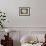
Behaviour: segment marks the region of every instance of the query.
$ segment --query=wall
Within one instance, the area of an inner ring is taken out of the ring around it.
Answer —
[[[10,28],[13,32],[13,30],[16,31],[20,31],[21,35],[20,33],[20,36],[26,33],[27,35],[28,31],[30,34],[31,31],[46,31],[46,7],[45,3],[46,5],[46,0],[0,0],[0,9],[5,12],[6,12],[7,18],[8,21],[5,23],[5,26],[9,28],[8,29]],[[32,9],[32,16],[30,13],[30,16],[19,16],[19,7],[24,7],[22,6],[29,7]],[[25,33],[22,32],[24,31]],[[25,32],[25,31],[26,31],[27,32]],[[17,37],[17,34],[16,35]],[[17,40],[18,40],[18,39],[17,38]],[[46,32],[45,32],[45,33],[46,33]]]
[[[46,7],[45,3],[46,5],[46,0],[20,0],[22,1],[16,0],[0,0],[0,9],[5,12],[6,12],[7,17],[8,21],[6,25],[6,27],[46,27]],[[32,9],[32,16],[30,13],[30,16],[19,16],[19,7],[24,7],[22,6],[29,7]]]
[[[17,30],[12,30],[11,32],[9,32],[9,37],[13,39],[13,46],[20,46],[21,44],[20,44],[20,41],[23,36],[33,36],[33,37],[35,36],[36,37],[38,38],[38,40],[40,40],[40,41],[44,41],[43,37],[44,38],[46,31],[17,31]],[[0,32],[0,43],[1,43],[1,39],[3,39],[3,40],[6,39],[4,38],[4,35],[7,35],[7,33],[5,32],[4,31],[2,32],[2,31]],[[41,40],[42,38],[43,40]],[[11,29],[10,29],[11,30]]]

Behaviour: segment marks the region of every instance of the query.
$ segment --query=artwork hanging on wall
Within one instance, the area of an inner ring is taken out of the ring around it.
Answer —
[[[19,7],[19,16],[30,16],[30,7]]]

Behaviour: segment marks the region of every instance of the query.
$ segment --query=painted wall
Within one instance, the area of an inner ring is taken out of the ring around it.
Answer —
[[[44,40],[45,33],[46,31],[19,31],[15,30],[17,31],[13,30],[15,31],[9,32],[9,37],[13,39],[13,46],[20,46],[21,44],[20,45],[20,40],[23,40],[23,36],[31,36],[29,37],[33,36],[34,39],[34,37],[38,38],[39,42],[41,41],[45,41]],[[5,39],[4,35],[8,35],[7,34],[6,32],[0,32],[0,42],[1,44],[1,39],[5,40]]]
[[[14,31],[20,31],[20,37],[21,37],[21,35],[27,34],[29,32],[30,33],[31,31],[46,31],[46,5],[45,4],[46,4],[46,0],[0,0],[0,10],[2,10],[3,12],[6,12],[6,15],[7,15],[7,22],[5,22],[5,26],[8,27],[8,29],[11,29],[13,31],[14,30]],[[32,10],[32,15],[30,14],[30,16],[19,16],[19,7],[24,7],[25,6],[25,7],[30,7],[31,10]],[[18,36],[16,32],[16,38],[15,39],[18,38]],[[17,46],[19,45],[19,43],[16,43]],[[9,28],[9,27],[13,27],[13,28]],[[15,41],[18,42],[18,41]],[[19,27],[17,28],[17,27]],[[27,31],[25,32],[25,31]],[[16,28],[15,27],[16,27]],[[24,32],[23,32],[24,31]],[[45,32],[46,33],[46,32]],[[17,40],[18,40],[18,39]],[[17,44],[18,44],[18,45]]]
[[[7,27],[46,27],[46,7],[45,3],[46,5],[46,0],[0,0],[0,9],[5,12],[6,12],[8,22],[6,24]],[[23,6],[27,7],[31,7],[29,8],[32,9],[32,16],[30,13],[30,16],[19,16],[19,7],[25,7]]]

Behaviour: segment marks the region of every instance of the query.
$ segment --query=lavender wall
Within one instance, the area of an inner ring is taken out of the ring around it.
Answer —
[[[23,36],[25,36],[25,35],[29,35],[29,36],[33,35],[34,36],[34,35],[37,35],[38,38],[39,38],[39,40],[41,41],[41,38],[43,38],[44,35],[45,35],[46,31],[17,31],[17,30],[13,30],[11,31],[9,36],[13,39],[13,46],[20,46],[21,44],[20,41]],[[1,39],[6,39],[4,38],[4,35],[6,35],[6,32],[0,32],[0,41],[1,41]],[[40,36],[40,38],[38,36]],[[1,43],[1,42],[0,42]]]
[[[22,1],[16,0],[0,0],[0,9],[5,12],[6,12],[8,22],[5,23],[5,26],[11,29],[12,29],[12,31],[15,30],[16,31],[20,31],[20,36],[21,38],[21,35],[26,34],[25,33],[27,34],[28,32],[35,31],[45,31],[46,34],[46,7],[45,3],[46,5],[46,0],[20,0]],[[24,7],[22,6],[30,7],[32,10],[32,15],[28,16],[19,16],[19,7]],[[16,37],[18,38],[18,35],[16,33]],[[27,31],[24,33],[23,32],[23,31]],[[13,28],[11,28],[11,27],[12,27]],[[19,39],[17,39],[17,40],[18,40]],[[22,33],[22,34],[21,34],[21,33]]]
[[[7,17],[8,21],[5,26],[8,27],[46,27],[46,6],[45,3],[46,5],[46,0],[20,0],[22,1],[16,0],[6,0],[8,1],[4,0],[0,0],[0,9],[5,12],[6,12]],[[32,16],[30,13],[30,16],[19,16],[19,7],[25,7],[23,6],[28,7],[30,7],[32,10]]]

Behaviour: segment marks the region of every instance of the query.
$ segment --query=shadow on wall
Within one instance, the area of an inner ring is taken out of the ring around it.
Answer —
[[[13,46],[21,46],[21,45],[20,41],[14,40],[13,41]]]

